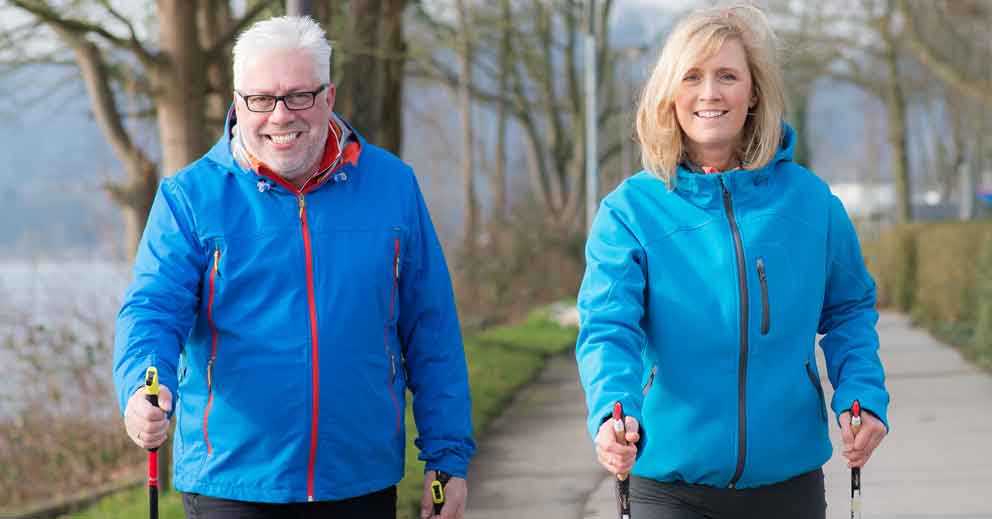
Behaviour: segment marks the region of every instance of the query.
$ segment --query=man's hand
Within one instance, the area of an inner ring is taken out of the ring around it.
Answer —
[[[851,414],[848,410],[841,414],[840,419],[842,438],[844,446],[842,454],[848,461],[848,468],[863,467],[887,433],[885,426],[879,419],[869,412],[862,410],[861,415],[862,424],[859,432],[855,438],[851,425]]]
[[[154,407],[151,403],[146,400],[147,390],[143,385],[129,399],[125,411],[124,421],[126,430],[128,435],[136,445],[146,449],[158,447],[166,440],[169,422],[167,413],[172,410],[172,396],[170,391],[165,385],[160,385],[158,398],[159,408]]]
[[[463,519],[467,496],[467,483],[465,479],[453,476],[444,487],[445,502],[439,516],[434,516],[431,484],[436,478],[436,472],[432,470],[426,472],[424,478],[424,493],[422,498],[420,514],[421,519],[427,519],[433,517],[439,517],[443,519]]]
[[[595,439],[597,458],[600,464],[610,472],[614,474],[629,474],[635,461],[637,450],[636,443],[640,440],[638,420],[627,415],[625,422],[627,446],[617,443],[613,429],[613,419],[608,419],[602,424]]]

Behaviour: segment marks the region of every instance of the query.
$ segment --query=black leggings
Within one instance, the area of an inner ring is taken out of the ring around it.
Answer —
[[[396,519],[396,486],[391,486],[380,491],[339,501],[327,501],[279,504],[236,501],[216,498],[198,494],[183,493],[182,497],[187,519],[360,519],[371,518]]]
[[[631,478],[631,516],[639,519],[739,519],[750,518],[773,519],[825,519],[826,507],[824,480],[822,469],[818,469],[776,484],[748,489],[731,489],[681,483],[665,483],[635,476]]]

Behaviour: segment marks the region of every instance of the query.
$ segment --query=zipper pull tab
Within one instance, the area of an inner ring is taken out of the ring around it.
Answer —
[[[299,217],[301,221],[302,222],[304,218],[305,206],[305,200],[304,196],[301,192],[298,196],[299,204]]]
[[[399,258],[400,250],[400,246],[399,237],[395,238],[394,265],[394,278],[398,281],[400,273],[399,268],[399,264],[400,256]]]
[[[759,275],[759,279],[764,282],[766,278],[765,266],[762,258],[757,258],[757,267]]]

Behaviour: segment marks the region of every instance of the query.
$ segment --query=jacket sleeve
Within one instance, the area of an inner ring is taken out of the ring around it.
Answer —
[[[205,253],[194,234],[189,206],[181,191],[172,179],[164,179],[161,184],[153,202],[134,262],[133,280],[126,293],[116,321],[113,370],[115,386],[122,414],[130,396],[143,384],[146,368],[153,365],[158,369],[160,383],[168,387],[177,400],[177,367],[181,346],[192,326],[199,299],[199,285],[206,262]]]
[[[603,203],[594,220],[586,246],[586,269],[578,295],[577,303],[580,319],[580,329],[576,346],[576,355],[581,383],[585,392],[588,415],[587,425],[590,436],[594,439],[600,426],[611,414],[615,401],[621,401],[626,415],[634,417],[642,424],[641,443],[645,436],[641,411],[643,400],[640,388],[644,368],[642,354],[647,337],[641,326],[645,302],[644,294],[647,280],[646,256],[641,245],[624,221],[620,212],[610,206],[608,198]]]
[[[414,177],[412,183],[409,236],[405,251],[407,257],[399,283],[400,312],[398,318],[398,331],[402,345],[408,386],[413,394],[413,409],[419,435],[415,442],[420,451],[419,459],[426,463],[426,470],[441,470],[463,478],[467,475],[469,461],[476,448],[472,435],[471,403],[465,355],[449,273],[440,244],[418,185]]]
[[[879,339],[875,328],[879,314],[875,311],[876,295],[875,283],[866,269],[855,230],[840,200],[831,194],[827,243],[826,285],[818,332],[824,335],[820,343],[824,352],[829,378],[835,390],[830,406],[837,416],[851,408],[854,400],[859,400],[861,407],[878,417],[888,429],[887,412],[889,396],[884,384],[884,370],[878,354]]]

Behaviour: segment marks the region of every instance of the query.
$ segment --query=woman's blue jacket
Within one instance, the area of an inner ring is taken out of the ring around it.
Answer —
[[[819,333],[828,375],[835,390],[830,406],[837,416],[855,401],[886,423],[888,399],[878,348],[875,284],[866,269],[853,225],[841,204],[822,180],[792,161],[795,134],[785,125],[782,144],[773,161],[763,168],[705,175],[679,169],[674,190],[646,171],[629,178],[602,201],[586,247],[587,267],[578,297],[581,329],[576,349],[581,381],[586,393],[589,433],[594,437],[617,400],[640,422],[643,436],[633,474],[662,481],[679,481],[721,487],[747,488],[779,482],[822,466],[832,454],[826,406],[814,351]]]

